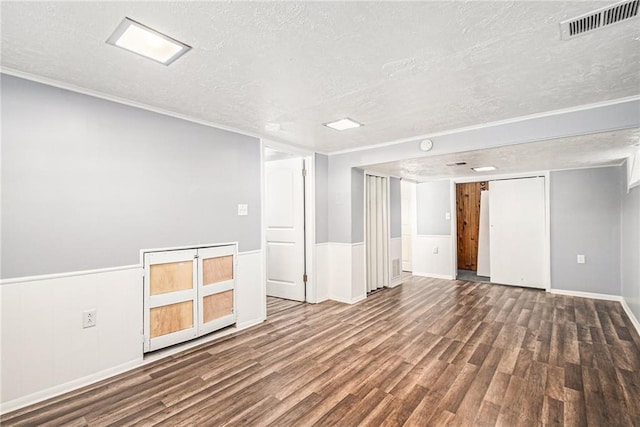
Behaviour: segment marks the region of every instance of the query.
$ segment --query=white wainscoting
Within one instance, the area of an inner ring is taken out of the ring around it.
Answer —
[[[0,331],[2,368],[0,413],[5,413],[104,379],[205,342],[213,340],[264,321],[266,317],[266,292],[262,275],[262,250],[238,253],[237,284],[237,326],[151,355],[143,359],[143,295],[142,288],[143,268],[138,265],[116,268],[5,280],[0,283],[1,319]],[[97,309],[97,322],[95,327],[82,329],[82,312],[89,309]]]
[[[316,299],[316,304],[329,299],[330,268],[329,259],[329,243],[322,243],[316,244],[315,253],[315,265],[314,269],[315,273]]]
[[[390,264],[389,271],[391,272],[391,276],[390,287],[395,287],[401,283],[401,276],[403,268],[402,261],[402,247],[403,249],[402,241],[402,237],[390,238]],[[394,275],[393,266],[397,259],[399,269],[398,274]]]
[[[414,241],[413,252],[413,275],[455,280],[455,272],[452,263],[452,240],[451,236],[433,235],[417,235]]]
[[[352,244],[351,249],[352,276],[351,279],[351,303],[355,303],[366,299],[366,294],[365,259],[365,247],[363,242]]]

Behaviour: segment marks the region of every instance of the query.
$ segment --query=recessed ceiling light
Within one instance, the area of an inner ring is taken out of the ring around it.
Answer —
[[[492,166],[487,166],[483,167],[476,167],[471,169],[475,171],[478,172],[484,172],[496,170],[496,167]]]
[[[188,51],[191,47],[179,41],[128,18],[125,18],[116,29],[107,41],[107,43],[132,52],[165,65],[169,65]]]
[[[361,127],[361,124],[349,118],[344,118],[333,122],[325,123],[324,126],[340,131],[341,131],[353,128]]]

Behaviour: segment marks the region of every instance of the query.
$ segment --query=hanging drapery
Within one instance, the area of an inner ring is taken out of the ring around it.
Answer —
[[[389,282],[389,260],[388,256],[389,246],[388,180],[387,178],[370,175],[367,175],[366,202],[366,249],[367,281],[367,291],[370,292],[387,286]]]

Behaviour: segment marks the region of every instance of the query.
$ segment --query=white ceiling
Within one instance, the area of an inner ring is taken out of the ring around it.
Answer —
[[[640,26],[637,18],[567,41],[560,41],[559,22],[611,3],[590,1],[562,2],[269,2],[2,2],[2,65],[7,71],[14,70],[153,106],[160,109],[325,152],[346,149],[553,110],[640,94]],[[193,46],[193,50],[168,68],[104,43],[125,15]],[[348,116],[366,125],[362,128],[338,132],[320,124]],[[281,131],[269,132],[263,128],[268,121],[281,124]]]
[[[618,165],[631,154],[640,148],[640,128],[625,130],[587,135],[523,144],[458,153],[430,156],[365,166],[366,170],[417,181],[505,174],[512,174],[538,171],[582,168]],[[471,167],[496,166],[496,171],[479,173],[471,171]],[[466,165],[456,166],[445,166],[448,164],[465,160]]]

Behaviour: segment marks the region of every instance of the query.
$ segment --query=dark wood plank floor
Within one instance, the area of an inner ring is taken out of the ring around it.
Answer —
[[[504,425],[640,426],[640,339],[618,303],[555,295],[539,291],[494,285],[419,278],[412,278],[399,287],[380,292],[353,306],[332,302],[315,305],[303,304],[272,314],[264,324],[66,395],[2,416],[2,425],[130,425],[201,426],[205,425],[294,426]]]
[[[267,296],[267,318],[271,318],[271,316],[286,310],[296,307],[298,307],[304,303],[296,301]]]

